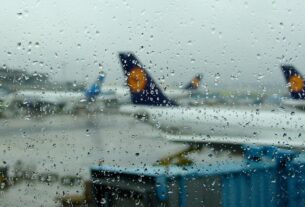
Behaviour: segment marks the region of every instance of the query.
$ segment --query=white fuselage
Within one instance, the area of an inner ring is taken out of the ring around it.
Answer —
[[[131,101],[129,89],[127,87],[111,86],[103,86],[103,91],[107,94],[112,93],[112,99],[117,101],[118,103],[123,104],[130,103]],[[108,95],[104,95],[106,96]]]
[[[287,106],[299,108],[305,108],[305,101],[304,99],[300,99],[284,98],[286,99],[282,99],[282,101],[281,101],[284,106]]]
[[[24,90],[22,91],[17,91],[8,95],[5,99],[5,104],[11,109],[16,110],[14,107],[18,104],[34,107],[41,107],[42,105],[47,107],[51,105],[61,108],[66,112],[70,112],[74,111],[78,107],[82,107],[87,100],[84,94],[80,92],[64,91],[37,90]]]
[[[34,90],[33,90],[26,90],[22,91],[18,91],[14,93],[11,94],[11,98],[15,101],[30,102],[42,102],[58,104],[63,104],[69,101],[76,102],[80,101],[85,98],[83,93],[77,92],[57,91]]]
[[[88,106],[88,100],[85,96],[85,94],[81,92],[65,91],[61,91],[39,90],[25,90],[23,91],[19,91],[9,94],[5,99],[5,104],[9,107],[14,105],[14,103],[20,103],[23,105],[31,105],[35,106],[37,104],[41,104],[46,105],[50,104],[55,106],[62,107],[65,112],[71,112],[75,110],[80,107],[80,108]],[[94,108],[94,110],[98,110],[104,108],[104,102],[114,99],[116,97],[112,94],[103,95],[103,94],[96,97],[94,102],[97,104],[92,105],[92,103],[90,108]]]
[[[294,113],[279,111],[264,111],[252,109],[241,109],[201,107],[151,107],[138,105],[136,106],[129,105],[120,107],[120,112],[139,114],[144,114],[145,118],[148,122],[156,127],[171,133],[165,137],[175,141],[198,142],[214,142],[244,144],[264,144],[282,146],[295,146],[302,147],[301,145],[305,144],[305,132],[304,128],[305,122],[305,116],[301,113]]]
[[[36,103],[40,102],[41,103],[48,103],[56,105],[65,105],[71,107],[87,102],[87,98],[85,96],[84,92],[64,91],[40,90],[23,90],[17,91],[8,95],[5,99],[5,101],[8,105],[13,102],[20,102],[24,104]],[[120,103],[125,103],[129,101],[131,97],[126,97],[125,92],[120,90],[116,91],[117,90],[103,90],[103,92],[95,98],[95,102],[102,103],[106,101],[112,101],[114,100]]]

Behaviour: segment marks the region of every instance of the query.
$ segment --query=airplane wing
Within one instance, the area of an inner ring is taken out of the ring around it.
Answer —
[[[175,135],[166,133],[162,133],[162,137],[173,142],[195,143],[217,144],[223,144],[238,145],[251,144],[263,146],[275,146],[287,148],[288,147],[300,148],[305,149],[305,140],[301,139],[296,139],[292,140],[287,137],[286,139],[281,138],[279,142],[279,139],[275,139],[272,137],[266,137],[266,139],[258,139],[254,137],[241,137],[235,136],[237,137],[227,136],[219,136],[197,135]]]
[[[302,99],[282,99],[281,102],[283,105],[288,106],[299,108],[303,107],[304,109],[305,107],[305,101]]]

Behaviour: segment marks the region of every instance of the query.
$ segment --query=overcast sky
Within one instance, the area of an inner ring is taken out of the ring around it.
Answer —
[[[134,51],[143,63],[150,67],[151,74],[157,79],[163,79],[164,84],[173,85],[187,82],[195,73],[203,73],[205,82],[211,87],[235,86],[240,87],[274,85],[282,86],[284,82],[279,67],[280,63],[292,63],[296,66],[305,74],[305,22],[305,0],[285,1],[268,1],[264,0],[250,1],[235,0],[219,1],[212,0],[172,1],[157,0],[151,1],[142,0],[124,1],[92,1],[77,0],[51,1],[30,0],[20,1],[15,0],[2,2],[1,6],[0,21],[1,28],[0,33],[0,63],[15,68],[49,73],[52,80],[61,81],[72,80],[91,82],[100,70],[99,63],[107,74],[107,83],[121,85],[123,78],[122,72],[117,56],[118,51]]]

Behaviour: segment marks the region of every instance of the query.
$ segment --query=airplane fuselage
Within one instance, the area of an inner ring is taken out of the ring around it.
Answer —
[[[305,132],[304,128],[305,122],[305,115],[287,112],[242,109],[199,107],[152,107],[138,105],[136,106],[129,105],[120,107],[121,112],[137,114],[143,117],[152,125],[174,135],[167,137],[174,141],[199,142],[237,142],[261,144],[284,145],[298,146],[305,143]]]

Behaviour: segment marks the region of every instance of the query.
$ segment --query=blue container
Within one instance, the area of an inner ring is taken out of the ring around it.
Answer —
[[[224,207],[238,207],[240,206],[251,207],[262,206],[260,207],[269,206],[267,207],[277,206],[277,200],[276,196],[277,192],[277,188],[276,182],[277,176],[276,169],[275,165],[257,165],[251,164],[251,167],[238,170],[234,172],[225,172],[222,176],[222,203]]]
[[[100,206],[112,206],[104,203],[116,203],[114,196],[108,197],[107,195],[120,191],[121,195],[126,191],[132,191],[144,200],[138,201],[145,203],[145,197],[147,202],[154,203],[152,206],[226,206],[276,206],[276,167],[275,163],[239,161],[240,162],[228,162],[224,164],[212,166],[206,165],[182,167],[152,167],[144,168],[125,168],[101,166],[92,167],[91,172],[95,195]],[[133,206],[135,198],[124,198]],[[106,192],[107,188],[111,190]]]
[[[286,174],[287,182],[287,187],[288,205],[286,206],[292,207],[305,206],[305,155],[303,154],[299,154],[301,155],[297,158],[296,158],[286,166],[287,168],[287,176]]]
[[[231,160],[207,165],[195,165],[183,167],[172,166],[168,167],[155,167],[157,166],[127,168],[103,166],[95,166],[91,168],[91,172],[94,189],[94,193],[98,206],[133,206],[136,202],[144,206],[178,206],[182,207],[186,206],[249,207],[268,207],[277,206],[288,207],[305,206],[305,154],[299,154],[294,151],[281,149],[272,147],[243,146],[244,152],[244,159]]]

